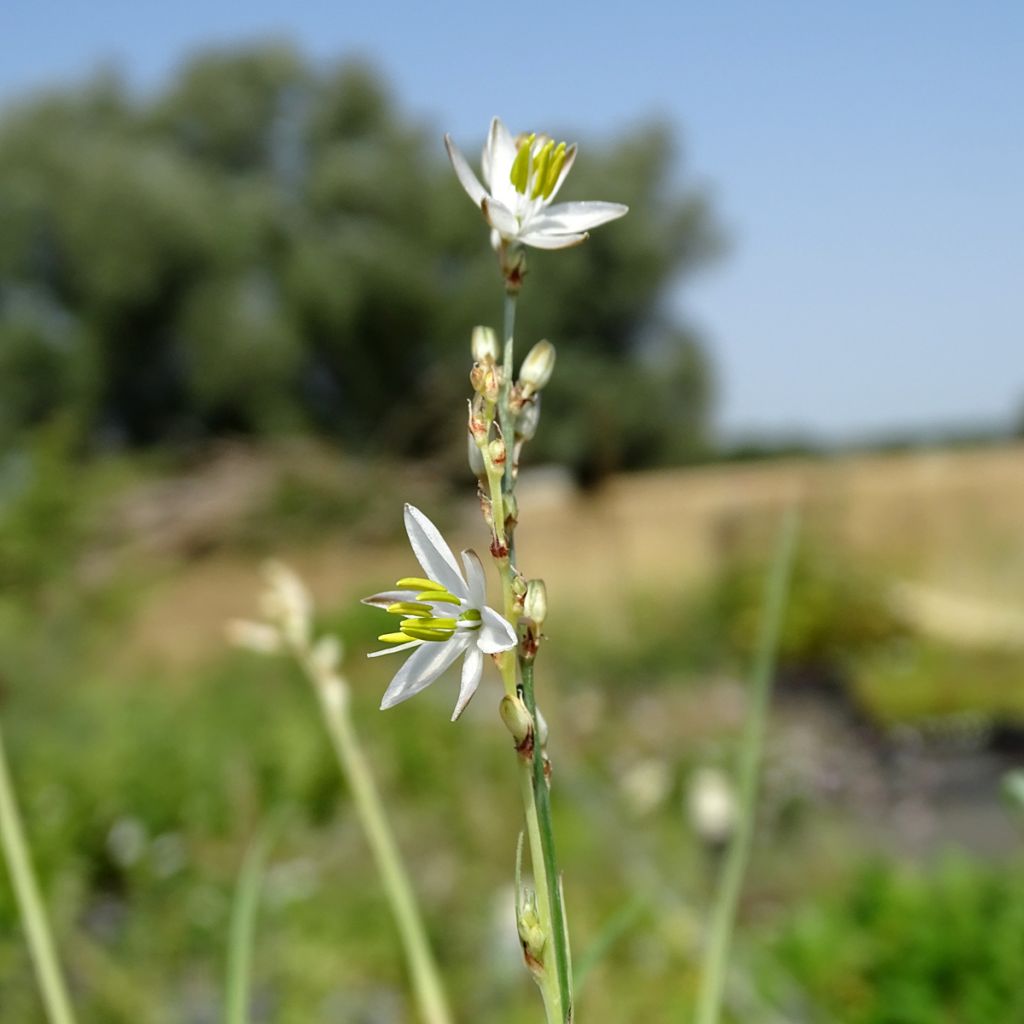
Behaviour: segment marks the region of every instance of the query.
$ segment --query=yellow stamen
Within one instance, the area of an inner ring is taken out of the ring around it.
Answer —
[[[406,643],[411,641],[415,638],[403,632],[393,632],[380,635],[377,639],[382,642],[396,644]]]
[[[566,161],[568,149],[565,142],[561,142],[555,149],[548,164],[541,193],[545,199],[550,198]]]
[[[443,586],[431,580],[423,578],[407,577],[397,581],[396,586],[405,589],[413,589],[425,591],[445,591]]]
[[[411,638],[426,641],[436,641],[443,642],[449,640],[453,635],[453,630],[432,629],[419,626],[403,624],[403,631],[408,634]]]
[[[402,620],[401,627],[404,631],[407,627],[413,627],[419,629],[423,629],[453,631],[456,627],[456,620],[453,618],[418,618]]]
[[[537,134],[532,133],[520,144],[510,172],[510,179],[517,192],[525,194],[527,186],[531,161],[531,150]]]
[[[542,192],[546,179],[546,172],[554,147],[554,142],[550,140],[540,149],[533,162],[533,186],[531,192],[531,198],[536,199]]]
[[[447,591],[427,591],[417,594],[416,598],[418,602],[429,601],[434,602],[449,603],[459,605],[460,601],[458,597]]]
[[[387,611],[392,614],[420,616],[421,617],[428,617],[433,613],[430,605],[420,602],[396,602],[387,607]]]

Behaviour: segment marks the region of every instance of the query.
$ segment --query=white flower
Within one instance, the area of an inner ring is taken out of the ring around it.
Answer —
[[[453,554],[434,524],[421,511],[406,503],[404,520],[411,547],[427,578],[403,578],[396,583],[398,589],[363,598],[363,602],[403,617],[398,632],[383,634],[379,639],[394,646],[369,654],[369,658],[410,649],[414,652],[396,673],[382,699],[381,709],[388,709],[423,690],[464,654],[461,685],[452,720],[457,719],[478,687],[485,654],[494,654],[511,649],[518,642],[514,628],[499,614],[487,606],[484,569],[474,551],[462,551],[463,576]]]
[[[588,230],[625,215],[629,208],[623,204],[595,201],[566,202],[550,205],[572,166],[577,152],[576,144],[557,143],[545,136],[532,134],[514,139],[500,119],[494,117],[482,154],[482,174],[486,189],[449,136],[445,134],[445,144],[454,169],[462,186],[492,227],[492,243],[496,249],[508,241],[545,249],[559,249],[582,243],[587,237]]]

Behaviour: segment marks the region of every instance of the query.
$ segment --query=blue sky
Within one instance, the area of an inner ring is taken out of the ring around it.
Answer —
[[[1018,2],[782,3],[478,4],[220,2],[180,0],[173,6],[106,0],[91,3],[8,0],[0,10],[0,98],[20,95],[39,85],[79,79],[102,62],[114,64],[140,89],[155,88],[194,47],[285,36],[319,60],[355,53],[372,58],[388,76],[404,108],[474,144],[495,112],[516,128],[568,128],[585,138],[608,138],[652,116],[669,120],[680,132],[686,172],[709,187],[734,243],[730,257],[673,297],[680,311],[702,325],[720,376],[719,422],[726,433],[803,430],[843,439],[889,429],[923,429],[934,425],[1008,422],[1024,405],[1024,4]]]

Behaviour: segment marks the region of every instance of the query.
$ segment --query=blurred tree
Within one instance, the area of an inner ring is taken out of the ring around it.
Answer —
[[[470,325],[500,319],[501,287],[482,221],[465,202],[434,135],[404,117],[373,69],[356,61],[318,70],[287,46],[203,53],[183,68],[163,94],[145,102],[129,95],[116,78],[101,77],[84,89],[38,97],[0,117],[0,430],[8,437],[61,414],[76,424],[88,445],[180,443],[225,432],[320,431],[359,451],[384,447],[401,454],[446,452],[461,461],[460,425]],[[561,363],[550,397],[563,407],[537,445],[541,456],[567,459],[589,480],[614,469],[698,457],[705,447],[711,373],[697,337],[664,308],[668,292],[721,247],[705,197],[676,185],[673,148],[665,127],[637,131],[605,151],[587,146],[566,190],[567,197],[591,195],[630,203],[632,213],[569,254],[530,253],[530,281],[521,304],[521,352],[544,331],[559,347]]]

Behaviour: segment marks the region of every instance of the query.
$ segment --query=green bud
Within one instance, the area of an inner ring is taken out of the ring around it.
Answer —
[[[506,695],[502,699],[499,706],[499,713],[503,722],[515,741],[517,747],[522,747],[532,732],[533,728],[531,716],[523,701],[518,697]]]
[[[554,368],[556,353],[554,345],[546,340],[541,340],[533,346],[527,355],[520,369],[519,383],[524,397],[528,397],[544,388],[549,381]]]

